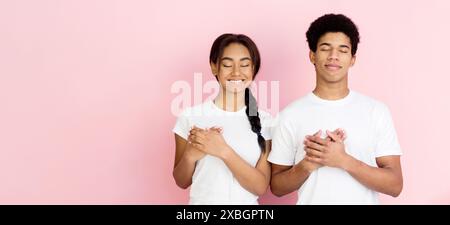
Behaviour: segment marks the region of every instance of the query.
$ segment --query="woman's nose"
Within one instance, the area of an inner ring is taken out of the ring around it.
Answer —
[[[240,75],[240,67],[239,66],[235,66],[233,69],[233,75]]]

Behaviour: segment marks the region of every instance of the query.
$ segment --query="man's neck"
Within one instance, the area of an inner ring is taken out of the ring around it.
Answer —
[[[332,83],[316,82],[316,86],[313,92],[315,95],[322,99],[329,100],[338,100],[344,98],[348,95],[350,90],[349,90],[347,82],[346,81],[336,83]]]

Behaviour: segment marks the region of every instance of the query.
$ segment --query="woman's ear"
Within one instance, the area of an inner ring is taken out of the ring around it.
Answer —
[[[217,76],[218,74],[218,70],[217,65],[211,62],[210,64],[211,70],[214,76]]]

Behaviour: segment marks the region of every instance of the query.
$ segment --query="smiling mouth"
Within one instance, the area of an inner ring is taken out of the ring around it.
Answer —
[[[342,67],[338,65],[332,65],[328,64],[324,66],[329,70],[332,70],[333,71],[341,69]]]
[[[241,83],[245,81],[244,79],[234,80],[230,79],[226,81],[232,83],[237,84]]]

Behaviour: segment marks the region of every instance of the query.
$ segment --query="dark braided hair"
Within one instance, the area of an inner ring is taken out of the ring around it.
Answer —
[[[222,57],[224,50],[227,46],[233,43],[237,43],[243,45],[248,49],[253,65],[253,72],[254,70],[253,79],[254,79],[258,73],[261,61],[259,52],[257,48],[255,43],[248,37],[242,34],[236,34],[226,33],[218,37],[214,42],[211,49],[209,59],[211,63],[217,64],[218,60]],[[261,122],[259,116],[256,100],[252,94],[250,89],[246,87],[245,92],[245,96],[246,114],[250,123],[252,131],[257,134],[258,139],[258,143],[263,153],[265,150],[265,140],[261,134]]]
[[[256,100],[252,94],[250,89],[246,87],[245,92],[245,103],[247,108],[246,109],[246,114],[250,122],[252,131],[257,134],[258,139],[258,143],[260,147],[263,152],[265,151],[265,140],[261,134],[261,124],[258,111],[257,106]]]

